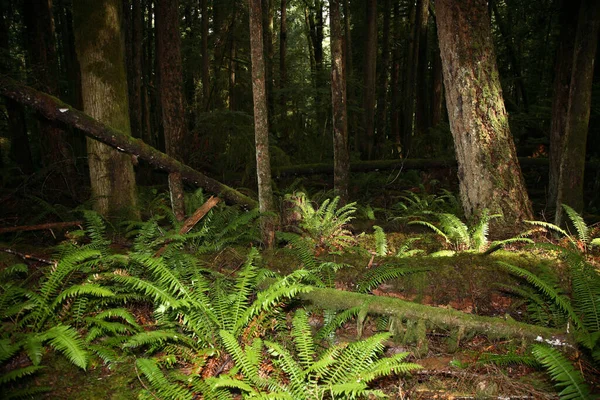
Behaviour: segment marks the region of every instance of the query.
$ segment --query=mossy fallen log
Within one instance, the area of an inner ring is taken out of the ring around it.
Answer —
[[[517,338],[532,341],[560,341],[560,343],[571,342],[570,338],[562,331],[502,318],[482,316],[466,313],[449,308],[435,307],[411,302],[392,297],[370,295],[328,288],[314,288],[311,292],[299,294],[299,298],[322,308],[330,310],[344,310],[355,307],[364,307],[369,314],[385,315],[405,320],[424,321],[430,326],[434,326],[444,329],[460,328],[467,332],[475,332],[491,338]]]
[[[255,208],[259,206],[255,200],[220,182],[203,174],[165,154],[140,140],[125,134],[120,131],[100,122],[54,97],[34,89],[5,76],[0,75],[0,94],[9,98],[19,103],[32,108],[49,120],[60,121],[80,130],[90,137],[119,150],[136,156],[146,161],[155,168],[171,172],[180,172],[183,179],[204,189],[209,192],[219,195],[228,202],[241,205],[247,208]]]

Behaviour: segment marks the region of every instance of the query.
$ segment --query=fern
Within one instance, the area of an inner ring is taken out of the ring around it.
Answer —
[[[393,264],[384,264],[371,269],[365,274],[357,285],[357,291],[364,293],[370,292],[373,288],[377,287],[383,283],[401,277],[411,274],[425,272],[431,270],[431,267],[407,267],[403,265]]]
[[[535,358],[545,367],[558,388],[562,388],[560,394],[560,398],[565,400],[570,399],[587,399],[591,398],[591,393],[580,373],[574,369],[570,362],[557,350],[543,345],[534,345],[532,351]]]
[[[65,325],[58,325],[41,334],[41,341],[48,341],[51,346],[64,354],[71,363],[85,370],[87,366],[89,358],[89,354],[85,349],[85,344],[79,335],[72,327]]]
[[[383,256],[387,255],[388,249],[387,238],[382,228],[376,225],[374,227],[373,225],[376,248],[375,252],[377,256]]]
[[[136,361],[136,367],[150,383],[161,399],[186,400],[192,400],[194,397],[189,391],[178,385],[171,383],[165,376],[157,364],[155,360],[144,358],[138,358]]]

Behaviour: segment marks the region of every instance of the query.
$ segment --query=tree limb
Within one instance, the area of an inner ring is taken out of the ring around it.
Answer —
[[[5,76],[0,75],[0,94],[9,98],[21,104],[31,107],[49,120],[59,121],[83,131],[88,136],[119,150],[136,156],[146,161],[156,168],[170,172],[180,172],[183,179],[204,189],[211,193],[220,194],[227,202],[241,205],[247,208],[255,208],[259,206],[256,201],[228,186],[199,172],[150,146],[139,139],[129,136],[98,121],[54,97],[31,88]]]

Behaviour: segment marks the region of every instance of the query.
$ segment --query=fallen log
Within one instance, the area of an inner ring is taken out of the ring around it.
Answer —
[[[204,189],[209,192],[219,195],[230,203],[238,204],[249,209],[258,207],[257,202],[249,197],[226,185],[199,172],[150,146],[139,139],[132,137],[94,119],[88,115],[76,109],[56,98],[27,86],[5,76],[0,76],[0,94],[9,98],[19,103],[32,108],[49,120],[62,122],[83,131],[86,135],[121,151],[131,154],[144,160],[156,168],[170,172],[180,172],[183,179]]]
[[[455,159],[448,158],[446,159],[406,159],[378,160],[351,162],[350,167],[351,172],[366,172],[390,170],[420,170],[443,169],[456,168],[457,164]],[[278,178],[286,176],[295,175],[328,174],[333,174],[333,164],[325,163],[317,163],[313,164],[306,164],[277,167],[273,168],[273,176]],[[548,168],[548,158],[543,158],[519,157],[519,163],[521,167],[534,168]],[[596,169],[600,168],[600,163],[596,162],[586,162],[586,169]]]
[[[321,308],[329,310],[345,310],[355,307],[363,307],[368,314],[384,315],[398,318],[402,320],[423,320],[431,325],[446,329],[451,328],[460,328],[467,332],[476,332],[492,338],[522,338],[531,341],[543,341],[549,343],[567,343],[572,342],[563,331],[496,317],[481,316],[462,312],[451,308],[435,307],[411,302],[392,297],[376,296],[327,288],[315,288],[307,293],[300,293],[298,297]]]
[[[48,223],[36,225],[19,226],[0,228],[0,234],[14,232],[32,231],[39,230],[43,230],[50,229],[48,230],[57,229],[61,229],[67,227],[75,226],[79,226],[83,225],[83,221],[70,221],[66,222],[62,222]]]

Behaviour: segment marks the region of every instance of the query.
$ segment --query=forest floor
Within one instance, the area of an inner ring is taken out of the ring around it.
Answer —
[[[533,268],[540,265],[556,270],[558,277],[565,266],[555,253],[526,247],[522,244],[512,245],[490,255],[461,252],[449,257],[433,257],[429,254],[446,247],[440,237],[420,227],[400,228],[382,224],[385,228],[389,253],[396,254],[405,242],[419,238],[413,249],[424,250],[424,254],[405,258],[348,253],[320,254],[319,259],[344,264],[335,277],[335,289],[353,290],[366,274],[382,265],[399,261],[414,268],[428,267],[427,271],[408,275],[384,282],[370,291],[373,295],[391,297],[440,308],[458,310],[468,315],[472,314],[527,322],[527,304],[503,288],[519,284],[520,280],[499,266],[499,261]],[[393,399],[558,399],[557,389],[544,370],[522,364],[499,365],[485,361],[495,354],[522,354],[530,343],[522,338],[495,338],[475,332],[461,331],[459,335],[446,327],[428,325],[425,335],[420,337],[410,332],[418,328],[407,321],[402,332],[386,343],[385,355],[408,352],[407,361],[420,364],[422,368],[407,376],[394,375],[379,379],[372,387],[380,389]],[[98,359],[92,359],[87,371],[83,371],[55,352],[44,355],[44,371],[33,379],[33,385],[53,389],[44,399],[136,399],[141,391],[148,388],[131,354],[107,366]],[[62,232],[47,231],[19,234],[15,241],[0,243],[2,247],[52,260],[52,247],[66,239]],[[244,261],[252,244],[238,243],[213,253],[201,255],[204,263],[221,272],[234,274]],[[270,251],[261,251],[261,266],[283,275],[302,267],[301,263],[289,250],[289,245]],[[336,330],[336,342],[350,342],[382,330],[380,319],[370,315],[363,321],[352,320]],[[592,392],[600,395],[600,367],[593,364],[574,347],[567,351],[570,360],[583,375]],[[375,239],[372,227],[376,221],[366,219],[353,222],[356,243],[373,254]],[[23,260],[11,254],[0,253],[0,270]],[[152,318],[151,310],[133,308],[136,320],[141,323]],[[112,244],[116,252],[128,249],[131,243],[121,237]],[[324,324],[319,310],[315,310],[310,324],[316,329]],[[43,268],[45,264],[26,259],[30,269]],[[600,258],[596,251],[588,259],[598,267]],[[559,245],[564,244],[553,239],[545,239]],[[14,223],[5,219],[7,226]],[[25,358],[14,362],[26,362]]]

